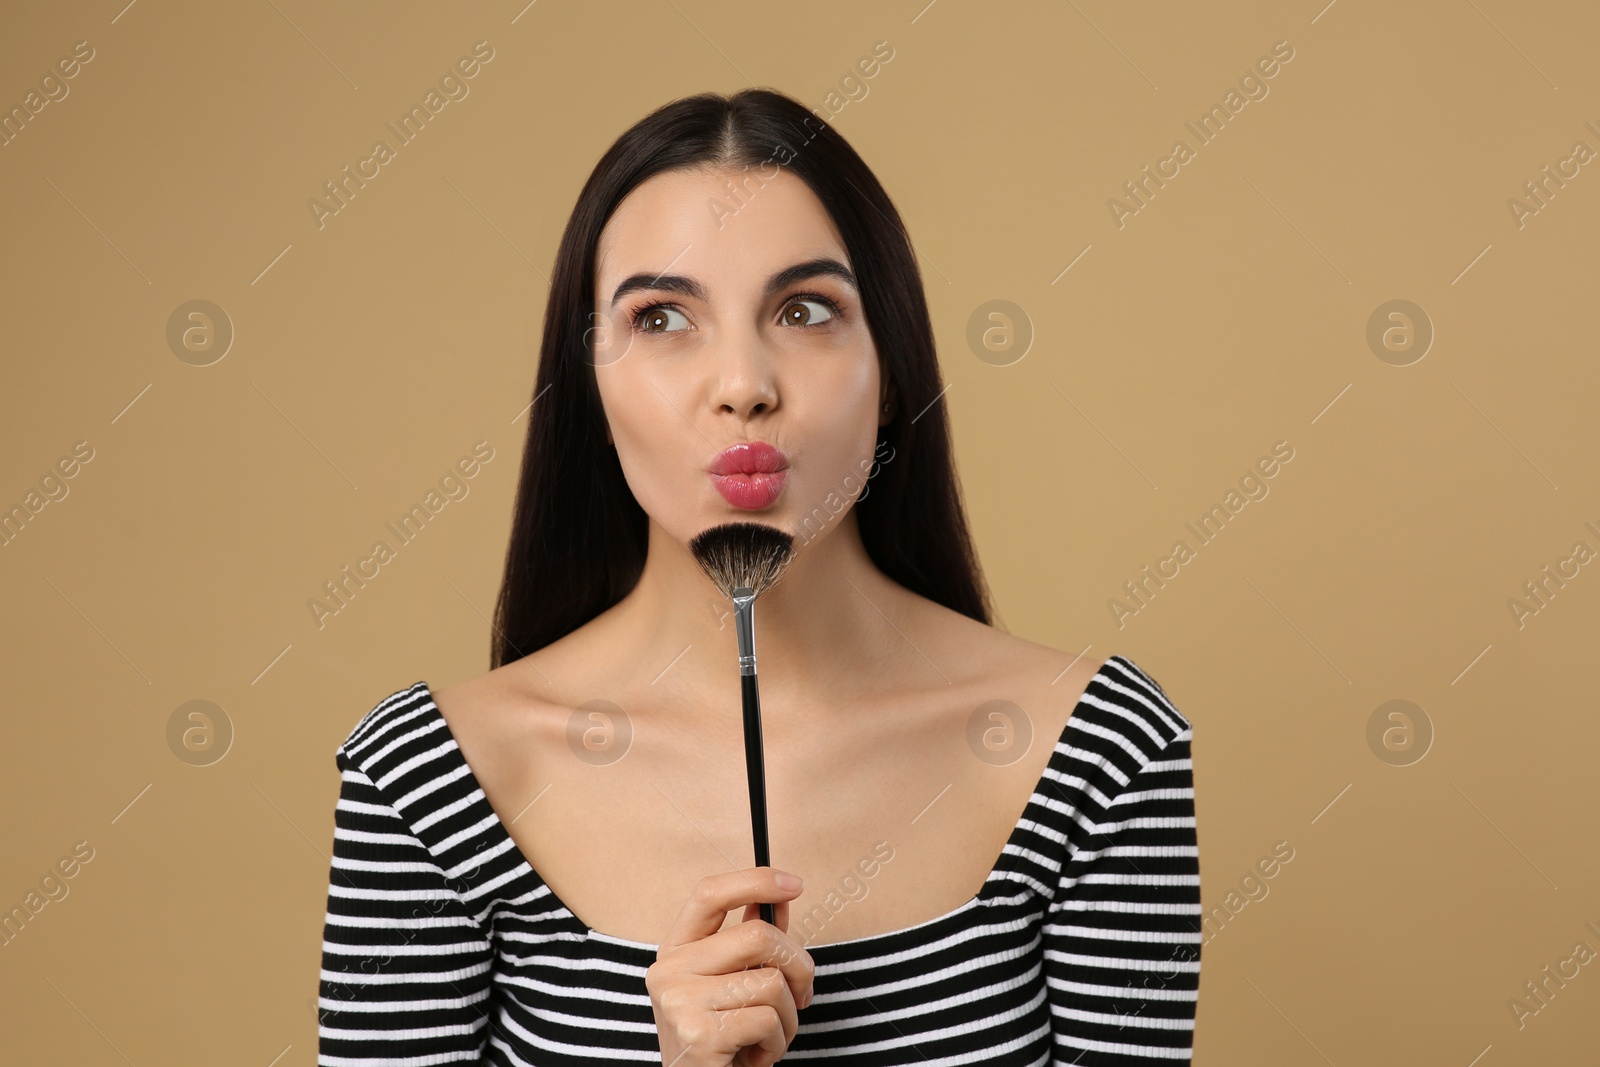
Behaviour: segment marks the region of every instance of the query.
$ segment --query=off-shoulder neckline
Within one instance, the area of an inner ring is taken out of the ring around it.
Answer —
[[[1036,800],[1044,788],[1057,761],[1057,749],[1065,744],[1080,711],[1092,697],[1091,690],[1106,676],[1114,661],[1122,663],[1122,656],[1112,654],[1102,663],[1086,684],[1053,747],[1053,751],[999,854],[990,868],[980,889],[969,900],[938,916],[900,929],[843,940],[803,946],[817,963],[837,952],[858,951],[864,947],[888,942],[949,921],[979,904],[998,880],[1007,855],[1013,852],[1023,836]],[[449,740],[452,754],[465,768],[464,776],[475,795],[481,795],[485,806],[493,815],[491,832],[497,846],[503,843],[518,865],[520,874],[529,875],[544,888],[551,902],[573,919],[586,938],[654,955],[660,945],[616,937],[593,928],[556,894],[525,855],[499,814],[495,811],[449,725],[433,698],[433,691],[425,680],[420,680],[412,686],[427,697],[423,711],[438,719],[438,727]]]

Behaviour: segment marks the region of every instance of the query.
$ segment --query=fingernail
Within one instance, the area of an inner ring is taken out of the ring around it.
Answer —
[[[792,891],[800,889],[803,885],[803,880],[792,874],[785,872],[775,872],[775,880],[779,888],[788,891]]]

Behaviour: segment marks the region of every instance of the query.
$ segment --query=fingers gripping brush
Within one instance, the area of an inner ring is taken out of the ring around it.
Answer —
[[[738,644],[742,693],[745,748],[756,867],[770,865],[763,752],[755,648],[753,612],[755,600],[780,580],[793,554],[794,536],[764,524],[736,521],[709,528],[692,539],[689,546],[702,570],[732,603]],[[761,920],[775,924],[775,905],[763,901],[759,905]]]

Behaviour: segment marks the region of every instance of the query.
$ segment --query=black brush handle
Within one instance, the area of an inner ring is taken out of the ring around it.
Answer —
[[[770,866],[769,844],[762,735],[757,674],[741,674],[745,749],[756,867]],[[760,919],[776,926],[774,903],[759,902]]]

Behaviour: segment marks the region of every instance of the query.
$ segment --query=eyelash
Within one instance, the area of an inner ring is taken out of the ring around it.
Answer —
[[[793,328],[806,329],[826,326],[844,317],[844,310],[838,302],[823,294],[812,292],[801,292],[790,295],[781,306],[785,310],[794,303],[807,300],[820,303],[829,309],[832,318],[818,323],[809,323]],[[682,312],[681,308],[669,303],[656,302],[638,306],[629,313],[629,322],[632,329],[641,333],[670,333],[683,331],[650,331],[641,329],[641,320],[647,313],[663,308],[670,308]]]

